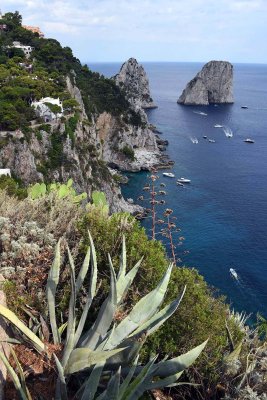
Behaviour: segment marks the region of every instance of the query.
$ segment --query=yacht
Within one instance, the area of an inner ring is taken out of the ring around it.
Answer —
[[[169,178],[173,178],[176,176],[172,173],[169,172],[165,172],[164,171],[163,176],[171,177]]]
[[[249,143],[254,143],[254,140],[250,138],[248,138],[244,140],[244,142]]]
[[[238,276],[236,270],[232,268],[231,267],[229,271],[231,275],[231,276],[236,279],[238,279]]]
[[[248,106],[241,106],[242,109],[248,109]]]
[[[215,123],[214,128],[223,128],[223,125],[217,124],[216,125]]]
[[[191,183],[191,180],[183,177],[182,177],[178,179],[177,180],[178,185],[180,183],[184,184],[187,183]]]

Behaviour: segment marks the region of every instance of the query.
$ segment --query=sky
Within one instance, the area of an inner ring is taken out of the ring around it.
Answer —
[[[130,57],[134,57],[141,61],[171,61],[206,62],[212,60],[225,60],[236,63],[267,63],[267,0],[110,0],[2,0],[0,6],[2,13],[17,11],[23,16],[23,24],[39,26],[47,38],[51,37],[57,39],[62,45],[71,47],[75,56],[83,62],[107,62],[124,61]]]

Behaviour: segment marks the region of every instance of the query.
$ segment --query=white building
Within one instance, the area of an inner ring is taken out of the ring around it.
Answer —
[[[11,172],[9,168],[5,168],[7,169],[0,169],[0,176],[5,175],[6,176],[10,176],[11,178]]]
[[[34,47],[23,45],[19,42],[18,41],[14,41],[12,46],[10,47],[21,49],[24,53],[27,59],[28,58],[29,58],[32,51],[33,49],[34,51]]]
[[[59,118],[63,115],[63,108],[62,103],[59,98],[55,99],[56,98],[47,97],[39,100],[40,101],[35,101],[31,104],[35,109],[38,116],[44,119],[45,122],[50,122]],[[50,106],[45,103],[49,103],[53,105],[57,105],[60,109],[61,110],[58,114],[53,113],[49,107]]]

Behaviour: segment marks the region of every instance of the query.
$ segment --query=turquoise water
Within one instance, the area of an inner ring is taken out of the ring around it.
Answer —
[[[203,64],[195,63],[144,63],[150,82],[152,96],[159,108],[148,112],[149,121],[157,126],[162,133],[161,138],[170,141],[166,152],[175,163],[172,172],[178,177],[184,176],[190,178],[192,182],[186,187],[177,186],[174,179],[162,177],[162,170],[160,182],[166,183],[166,206],[173,209],[177,225],[182,229],[180,234],[186,238],[182,247],[177,246],[177,252],[182,264],[192,267],[196,267],[210,284],[220,289],[221,293],[226,295],[235,309],[253,313],[259,311],[266,316],[267,312],[267,142],[267,65],[257,65],[241,64],[234,65],[234,91],[235,103],[231,105],[193,107],[178,105],[176,101],[186,84],[201,68]],[[124,196],[137,200],[147,179],[147,173],[143,172],[138,174],[129,174],[130,180],[129,185],[123,187]],[[88,65],[93,69],[110,77],[119,71],[120,63]],[[226,133],[233,132],[233,138],[227,138],[223,129],[213,128],[215,124],[225,125]],[[235,268],[239,277],[239,281],[232,279],[229,273],[229,267]],[[255,144],[247,144],[242,141],[249,136],[255,140]],[[216,141],[212,144],[203,138],[203,134]],[[193,144],[190,138],[198,138],[198,144]],[[150,234],[148,221],[143,222]],[[249,109],[241,109],[241,105],[246,105]],[[201,115],[195,112],[205,112],[208,115]]]

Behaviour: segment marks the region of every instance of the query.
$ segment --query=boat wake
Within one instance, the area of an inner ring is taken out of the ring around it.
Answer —
[[[232,129],[226,126],[224,126],[223,129],[224,132],[226,137],[231,138],[233,137],[233,131],[231,130]]]
[[[194,144],[198,144],[198,139],[195,137],[190,137],[191,142]]]
[[[201,111],[194,110],[196,111],[192,111],[196,114],[203,115],[203,116],[207,116],[208,114]]]

